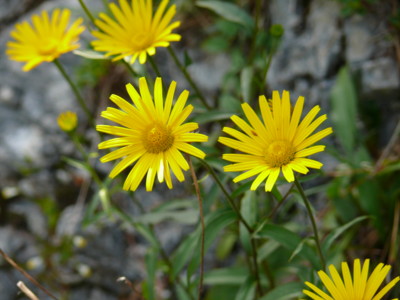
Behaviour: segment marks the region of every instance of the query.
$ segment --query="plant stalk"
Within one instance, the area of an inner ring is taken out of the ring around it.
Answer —
[[[175,52],[171,46],[170,45],[167,49],[173,59],[175,63],[181,71],[187,80],[188,82],[195,91],[200,100],[207,110],[211,110],[210,106],[207,102],[205,98],[200,90],[195,83],[185,67],[182,64],[177,57],[176,53]]]
[[[58,59],[54,59],[53,62],[64,78],[68,83],[70,86],[80,105],[84,111],[87,116],[91,126],[95,127],[95,124],[94,119],[84,100],[80,94],[77,87],[72,81],[61,64],[60,63]]]
[[[295,184],[307,209],[310,220],[311,221],[314,234],[314,238],[317,246],[317,251],[321,261],[322,267],[325,272],[326,269],[326,264],[324,256],[322,252],[322,250],[319,237],[316,223],[312,210],[311,205],[306,195],[305,194],[303,189],[297,178],[295,176]]]
[[[189,155],[187,155],[187,157],[189,164],[191,174],[196,193],[198,201],[201,227],[201,234],[200,265],[200,274],[198,292],[198,300],[201,300],[201,296],[203,287],[204,273],[204,267],[205,245],[205,224],[204,220],[203,203],[201,195],[197,177],[195,173],[193,165],[191,159]]]
[[[254,230],[243,217],[240,211],[234,202],[233,198],[231,196],[225,188],[213,169],[208,164],[205,160],[200,159],[200,161],[207,169],[211,175],[226,197],[230,205],[235,212],[240,221],[245,227],[249,234],[251,239],[252,261],[257,284],[257,293],[261,296],[263,293],[257,259],[258,255],[257,254],[257,248],[255,240],[253,236]]]

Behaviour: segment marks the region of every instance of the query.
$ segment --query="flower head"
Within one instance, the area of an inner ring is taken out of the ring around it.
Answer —
[[[77,114],[75,112],[67,111],[66,112],[60,113],[57,119],[57,121],[59,126],[63,131],[68,132],[73,130],[76,128],[78,119],[77,116]]]
[[[191,132],[198,128],[198,124],[193,122],[183,123],[194,109],[192,105],[185,106],[189,93],[186,89],[179,96],[175,104],[172,103],[176,86],[176,81],[170,84],[165,100],[163,99],[162,82],[161,78],[156,79],[154,87],[154,96],[151,95],[145,78],[141,77],[139,81],[139,92],[130,84],[126,85],[127,91],[134,105],[114,94],[109,97],[121,110],[109,107],[100,115],[123,126],[97,125],[96,129],[101,132],[120,136],[103,142],[98,145],[99,149],[122,147],[100,158],[101,162],[108,162],[116,159],[123,158],[120,162],[116,164],[110,174],[112,179],[130,165],[134,164],[123,186],[125,190],[136,190],[146,173],[146,190],[151,192],[156,174],[159,182],[165,181],[168,187],[172,189],[171,170],[179,181],[184,181],[184,175],[181,169],[188,170],[189,166],[181,151],[200,158],[205,158],[205,153],[190,144],[192,142],[205,142],[209,138],[205,135]]]
[[[333,265],[329,265],[330,277],[323,271],[319,271],[318,274],[322,282],[326,288],[329,295],[310,282],[304,282],[312,291],[307,290],[303,290],[303,293],[315,300],[380,300],[392,288],[400,281],[400,277],[398,276],[392,280],[378,292],[378,290],[382,283],[385,279],[391,267],[382,263],[377,266],[369,277],[369,259],[366,259],[362,267],[360,261],[361,260],[357,259],[354,261],[353,272],[353,279],[347,262],[342,262],[342,279],[341,277],[336,269]]]
[[[154,55],[156,52],[156,47],[168,47],[171,41],[180,41],[181,35],[171,32],[181,24],[178,21],[170,23],[175,14],[175,4],[166,9],[169,0],[163,0],[153,15],[153,0],[131,0],[129,5],[127,0],[119,0],[119,8],[115,3],[110,3],[109,7],[114,17],[114,20],[105,13],[101,13],[95,23],[101,31],[93,31],[92,34],[98,39],[91,42],[95,50],[107,52],[107,56],[117,56],[112,59],[117,60],[130,56],[130,63],[134,63],[138,57],[140,63],[144,64],[148,55]]]
[[[17,24],[15,30],[11,31],[11,36],[16,40],[7,42],[7,48],[6,52],[12,60],[26,63],[22,71],[28,71],[34,68],[43,62],[51,62],[63,54],[78,48],[79,46],[78,42],[79,36],[86,28],[80,24],[84,21],[80,17],[68,28],[71,11],[67,9],[55,9],[50,18],[46,11],[43,11],[41,15],[34,15],[32,18],[33,27],[27,21]]]
[[[241,105],[249,123],[235,115],[230,118],[243,132],[224,126],[223,131],[234,138],[220,137],[219,142],[234,149],[239,150],[245,154],[224,154],[223,159],[235,163],[224,167],[225,172],[247,171],[233,179],[235,183],[258,174],[251,186],[251,190],[254,190],[266,179],[265,190],[271,191],[281,171],[288,182],[294,181],[294,171],[305,174],[312,168],[319,169],[323,164],[305,157],[324,150],[326,146],[320,145],[309,147],[316,142],[332,133],[332,128],[327,128],[314,134],[312,134],[327,117],[323,115],[314,120],[320,109],[319,106],[315,106],[300,123],[305,98],[299,97],[293,109],[291,106],[289,92],[284,91],[281,99],[278,92],[273,92],[272,102],[268,103],[264,95],[259,97],[259,102],[262,118],[262,122],[247,102]]]

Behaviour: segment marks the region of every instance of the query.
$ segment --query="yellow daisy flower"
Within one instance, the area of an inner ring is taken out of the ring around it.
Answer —
[[[310,146],[333,132],[331,127],[327,128],[319,132],[312,134],[320,124],[327,119],[326,114],[314,119],[320,110],[320,106],[315,106],[300,123],[305,98],[299,97],[293,109],[291,108],[289,92],[284,91],[281,99],[278,92],[274,90],[272,98],[272,110],[265,96],[259,96],[259,103],[262,116],[262,122],[247,102],[241,105],[248,122],[235,115],[230,118],[243,132],[224,126],[223,131],[234,138],[220,137],[219,142],[227,146],[245,153],[246,154],[224,154],[223,159],[235,163],[224,167],[224,172],[248,171],[234,178],[235,183],[258,174],[251,186],[251,190],[255,190],[266,179],[265,190],[271,191],[281,171],[288,182],[294,181],[294,171],[305,174],[312,168],[318,169],[322,167],[322,163],[305,157],[325,150],[325,145]]]
[[[64,131],[68,132],[73,130],[76,128],[78,120],[77,114],[75,112],[67,111],[66,112],[60,113],[57,119],[58,124],[60,128]]]
[[[370,276],[368,275],[369,269],[369,259],[366,259],[362,267],[359,259],[354,260],[353,273],[353,279],[347,262],[342,262],[342,279],[341,277],[336,269],[333,265],[329,265],[330,277],[323,271],[319,271],[318,274],[322,282],[328,291],[329,295],[310,282],[304,282],[312,291],[307,290],[303,290],[303,293],[315,300],[379,300],[400,281],[400,277],[398,276],[392,280],[378,292],[379,288],[389,272],[391,266],[380,263],[373,271]],[[397,298],[392,300],[398,300]]]
[[[110,100],[114,102],[121,110],[109,107],[101,113],[101,116],[123,126],[97,125],[96,129],[101,132],[120,136],[103,142],[98,145],[98,149],[121,147],[121,148],[103,156],[100,162],[106,162],[121,158],[124,158],[115,165],[109,176],[113,178],[130,165],[135,163],[123,185],[124,190],[136,190],[146,173],[146,190],[151,192],[156,174],[159,182],[165,181],[168,187],[172,189],[171,170],[179,181],[184,181],[184,175],[181,169],[188,170],[189,166],[181,151],[200,158],[204,158],[206,153],[189,144],[193,142],[205,142],[209,138],[205,135],[191,132],[198,129],[198,124],[193,122],[183,123],[194,109],[192,105],[185,106],[189,94],[187,90],[181,92],[174,106],[172,103],[176,86],[174,81],[170,84],[164,103],[161,78],[156,79],[154,87],[154,100],[150,93],[146,80],[143,76],[139,81],[139,92],[130,84],[126,85],[127,91],[134,105],[114,94],[110,96]]]
[[[109,7],[115,19],[113,19],[104,13],[99,14],[99,19],[95,20],[95,24],[102,31],[93,31],[92,34],[99,40],[94,40],[92,44],[95,50],[107,52],[105,56],[111,56],[118,55],[112,60],[119,60],[131,55],[130,62],[131,64],[135,62],[138,57],[141,64],[146,62],[147,55],[154,55],[156,52],[156,47],[168,47],[171,41],[180,41],[181,35],[171,32],[181,24],[178,21],[171,23],[176,11],[175,4],[166,9],[169,0],[163,0],[153,16],[153,7],[152,0],[132,0],[130,5],[127,0],[119,0],[119,8],[115,3],[110,3]]]
[[[29,71],[44,62],[51,62],[63,54],[78,48],[79,35],[86,29],[81,25],[83,19],[79,18],[68,28],[71,11],[67,9],[55,9],[50,18],[47,12],[43,11],[41,15],[33,15],[32,20],[33,26],[26,21],[17,24],[11,35],[15,40],[7,43],[7,48],[6,52],[10,59],[21,62],[26,62],[22,71]]]

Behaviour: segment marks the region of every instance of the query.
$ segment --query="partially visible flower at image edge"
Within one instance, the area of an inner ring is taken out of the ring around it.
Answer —
[[[69,9],[55,9],[49,18],[48,11],[44,11],[39,15],[32,16],[32,25],[26,21],[16,24],[15,29],[11,32],[11,36],[15,40],[7,42],[7,48],[6,52],[10,59],[13,60],[26,63],[23,68],[23,71],[29,71],[44,62],[52,62],[63,54],[69,52],[78,48],[79,35],[86,29],[82,25],[83,19],[79,18],[68,28],[71,12]]]
[[[234,172],[247,171],[232,179],[235,183],[257,175],[250,188],[254,190],[265,180],[265,191],[271,191],[281,171],[288,182],[294,181],[294,171],[304,174],[308,173],[309,168],[321,169],[323,163],[307,158],[310,155],[324,151],[325,145],[310,146],[333,132],[331,127],[312,134],[328,117],[323,115],[314,120],[320,110],[320,106],[313,107],[300,123],[304,102],[304,97],[299,97],[293,109],[292,107],[288,90],[283,92],[282,99],[277,91],[273,91],[272,101],[268,101],[265,96],[260,96],[259,100],[262,122],[248,103],[243,103],[242,108],[248,122],[233,114],[231,119],[243,132],[224,126],[223,131],[234,138],[220,137],[219,142],[227,146],[245,153],[233,153],[223,154],[223,159],[234,163],[224,167],[224,172]]]
[[[353,278],[348,265],[346,262],[342,262],[342,278],[336,269],[333,265],[329,265],[329,271],[331,276],[329,276],[323,271],[319,271],[318,274],[329,295],[310,282],[304,282],[312,291],[307,290],[303,290],[303,293],[315,300],[379,300],[385,295],[400,281],[400,277],[398,276],[393,279],[378,292],[379,288],[385,279],[391,268],[391,265],[378,264],[369,277],[369,268],[370,260],[366,259],[361,267],[360,259],[355,259],[353,269]],[[399,300],[397,298],[392,300]]]
[[[77,125],[78,119],[77,115],[75,112],[67,111],[66,112],[60,113],[57,119],[57,122],[59,126],[63,131],[68,132],[69,132],[75,129]]]
[[[165,181],[168,188],[172,188],[171,170],[180,182],[184,181],[184,175],[182,170],[189,170],[189,165],[181,152],[204,159],[205,153],[189,143],[196,142],[205,142],[209,139],[206,135],[193,132],[198,129],[198,124],[194,122],[183,123],[194,109],[192,105],[185,106],[189,93],[186,89],[180,94],[174,105],[173,100],[177,82],[171,82],[164,101],[163,96],[162,79],[157,77],[154,87],[154,96],[151,95],[145,78],[141,77],[139,81],[139,92],[130,84],[125,85],[133,104],[114,94],[110,96],[110,100],[114,102],[120,109],[109,107],[101,113],[101,116],[123,126],[97,125],[96,129],[101,132],[114,135],[119,137],[104,141],[97,145],[99,149],[122,147],[103,156],[99,161],[106,162],[122,158],[114,167],[109,175],[112,179],[129,166],[134,164],[123,185],[124,190],[136,190],[146,173],[146,190],[151,192],[156,176],[159,182]]]
[[[102,51],[107,52],[105,56],[114,56],[113,61],[119,60],[130,56],[130,63],[133,64],[138,57],[141,64],[145,63],[148,55],[155,55],[157,47],[168,47],[171,42],[181,40],[181,35],[172,32],[173,29],[178,28],[181,22],[177,21],[170,23],[176,12],[176,6],[172,5],[166,10],[169,0],[162,0],[154,14],[152,0],[131,0],[129,5],[127,0],[119,0],[119,7],[114,3],[109,3],[109,8],[113,15],[114,19],[104,13],[100,13],[99,18],[95,20],[95,24],[102,31],[93,31],[92,34],[98,39],[91,42],[96,51]]]

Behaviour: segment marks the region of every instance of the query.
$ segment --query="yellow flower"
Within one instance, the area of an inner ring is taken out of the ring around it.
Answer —
[[[75,112],[67,111],[66,112],[60,113],[57,119],[58,124],[60,128],[64,131],[68,132],[73,130],[76,128],[78,119],[77,116],[77,114]]]
[[[7,43],[7,49],[6,53],[9,55],[10,59],[21,62],[26,62],[22,71],[28,71],[34,68],[43,62],[50,62],[56,59],[63,54],[78,48],[79,46],[78,42],[79,36],[86,28],[80,24],[84,21],[82,18],[77,19],[68,30],[68,25],[70,17],[71,11],[67,9],[60,11],[60,9],[54,9],[50,19],[47,12],[43,11],[41,15],[34,15],[32,18],[33,27],[27,21],[17,24],[15,30],[11,32],[11,36],[16,40]]]
[[[341,277],[336,269],[333,265],[329,265],[330,277],[324,271],[319,271],[318,274],[322,282],[328,291],[329,295],[324,292],[313,284],[309,282],[304,283],[313,291],[303,290],[303,293],[315,300],[380,300],[389,290],[395,286],[400,279],[399,275],[392,280],[378,292],[378,290],[382,283],[385,279],[391,267],[390,265],[385,265],[381,263],[374,269],[370,276],[368,276],[369,268],[369,259],[366,259],[362,267],[359,259],[354,260],[353,273],[353,279],[347,262],[342,262],[342,279]]]
[[[189,166],[181,151],[200,158],[204,158],[206,153],[189,144],[193,142],[205,142],[209,138],[205,135],[191,132],[198,128],[198,124],[193,122],[183,123],[194,109],[192,105],[185,106],[189,93],[186,89],[182,92],[174,105],[172,104],[176,85],[174,81],[170,84],[164,103],[161,78],[157,78],[154,87],[154,98],[150,93],[146,80],[143,76],[139,81],[139,92],[130,84],[126,85],[127,91],[134,105],[114,94],[110,96],[110,100],[114,102],[121,110],[109,107],[100,116],[124,126],[97,125],[96,129],[101,132],[120,136],[103,142],[98,145],[99,149],[122,147],[104,156],[99,161],[106,162],[121,158],[124,158],[116,164],[110,174],[112,179],[130,165],[135,163],[128,175],[123,186],[124,190],[136,190],[146,173],[146,190],[151,192],[156,174],[159,182],[165,181],[168,187],[172,189],[171,170],[179,181],[184,181],[184,175],[181,169],[188,170]]]
[[[259,102],[262,118],[262,122],[247,102],[241,105],[248,122],[235,115],[230,118],[243,132],[224,126],[223,131],[234,138],[220,137],[219,142],[227,146],[245,153],[246,154],[224,154],[223,159],[236,163],[224,167],[224,172],[248,171],[234,178],[235,183],[258,174],[251,186],[251,190],[255,190],[266,179],[265,190],[271,191],[281,171],[288,182],[294,181],[294,171],[305,174],[312,168],[318,169],[322,167],[322,163],[305,157],[325,150],[325,145],[309,146],[332,133],[332,128],[327,128],[319,132],[312,134],[320,124],[326,120],[326,114],[314,119],[320,110],[320,106],[315,106],[300,123],[305,98],[299,97],[293,109],[291,108],[289,92],[284,91],[281,99],[278,92],[274,90],[272,100],[272,110],[265,96],[259,96]]]
[[[130,56],[130,64],[134,63],[138,57],[141,64],[146,62],[147,55],[154,55],[156,52],[156,47],[168,47],[171,41],[179,41],[182,37],[178,34],[172,33],[173,29],[177,28],[180,24],[178,21],[170,23],[175,14],[176,9],[174,4],[165,10],[169,0],[162,0],[154,15],[152,0],[131,0],[130,6],[127,0],[119,0],[119,8],[115,3],[110,3],[109,7],[115,19],[110,18],[107,14],[101,13],[95,23],[101,31],[93,31],[92,33],[98,40],[91,42],[95,50],[107,52],[106,56],[111,56],[118,55],[112,59],[117,60]]]

